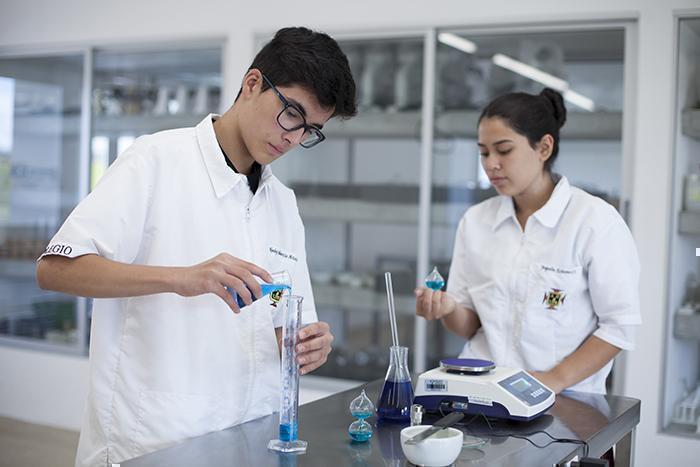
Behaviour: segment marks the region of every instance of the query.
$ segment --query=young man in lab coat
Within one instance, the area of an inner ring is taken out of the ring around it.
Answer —
[[[271,173],[269,164],[297,145],[310,147],[323,141],[322,127],[331,117],[349,118],[355,114],[355,86],[345,55],[331,37],[303,28],[288,28],[279,31],[254,59],[233,106],[222,116],[209,115],[194,128],[177,129],[141,137],[116,160],[92,193],[78,205],[52,240],[38,263],[37,278],[41,288],[94,298],[90,351],[90,384],[88,402],[76,460],[76,466],[106,466],[153,451],[191,437],[232,426],[276,411],[279,405],[279,343],[283,316],[280,308],[267,297],[260,299],[261,289],[256,278],[270,282],[270,272],[285,270],[291,274],[294,294],[303,296],[303,323],[310,323],[300,331],[299,360],[302,375],[325,363],[333,337],[327,324],[317,321],[307,265],[303,229],[294,194]],[[235,290],[248,306],[241,311],[228,290]]]

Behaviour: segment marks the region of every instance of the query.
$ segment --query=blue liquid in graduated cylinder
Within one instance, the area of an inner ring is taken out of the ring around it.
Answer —
[[[283,290],[291,290],[290,286],[279,284],[273,284],[261,283],[262,295],[263,297],[273,292]],[[247,306],[243,300],[236,292],[234,289],[228,288],[231,295],[236,301],[240,309]],[[254,299],[254,303],[255,301],[258,299]]]
[[[402,422],[410,420],[410,409],[413,399],[413,391],[411,381],[395,382],[386,380],[384,384],[380,397],[377,411],[379,418],[391,421],[398,421]]]
[[[434,291],[440,290],[444,287],[445,283],[444,281],[426,281],[425,283],[427,287],[433,290]]]
[[[280,441],[286,441],[284,442],[295,441],[298,439],[298,423],[291,424],[287,424],[281,423],[279,426],[279,437]]]

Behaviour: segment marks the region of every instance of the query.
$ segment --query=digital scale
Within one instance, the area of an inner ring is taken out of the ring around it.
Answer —
[[[414,404],[421,404],[426,411],[446,414],[452,411],[460,411],[467,414],[482,414],[488,417],[525,421],[535,419],[549,409],[555,402],[554,392],[523,370],[498,367],[491,361],[476,359],[441,359],[440,366],[419,375],[415,393]]]

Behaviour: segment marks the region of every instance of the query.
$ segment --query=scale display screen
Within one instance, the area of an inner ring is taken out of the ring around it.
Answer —
[[[547,389],[536,380],[526,373],[521,371],[513,375],[498,382],[501,387],[528,405],[533,406],[545,400],[551,395],[551,391]]]
[[[515,381],[509,384],[519,392],[523,392],[532,386],[531,385],[531,384],[527,382],[524,378],[520,378]]]

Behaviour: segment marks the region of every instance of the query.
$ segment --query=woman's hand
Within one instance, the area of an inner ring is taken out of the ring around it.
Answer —
[[[446,293],[442,291],[435,291],[422,287],[414,290],[416,297],[416,314],[428,320],[435,320],[440,319],[454,312],[457,307],[456,301]]]
[[[553,371],[545,372],[529,371],[528,373],[550,389],[556,394],[559,394],[565,388],[559,379]]]

